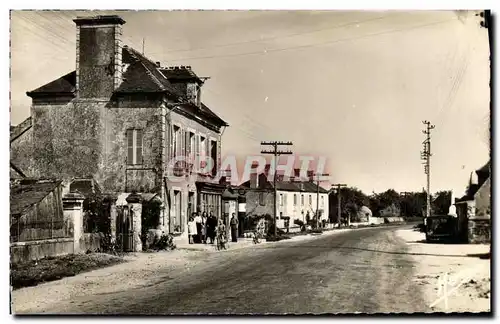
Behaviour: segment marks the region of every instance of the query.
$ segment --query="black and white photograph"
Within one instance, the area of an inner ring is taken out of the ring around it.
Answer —
[[[317,9],[243,10],[99,10],[11,9],[10,14],[10,204],[10,315],[269,315],[452,314],[492,315],[492,224],[491,220],[492,156],[492,58],[494,10],[323,10]]]

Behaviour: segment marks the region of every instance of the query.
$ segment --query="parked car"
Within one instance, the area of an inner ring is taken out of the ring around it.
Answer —
[[[426,239],[427,242],[442,241],[453,241],[456,239],[457,227],[457,221],[455,217],[446,215],[441,215],[439,216],[432,216],[427,218],[425,227]]]

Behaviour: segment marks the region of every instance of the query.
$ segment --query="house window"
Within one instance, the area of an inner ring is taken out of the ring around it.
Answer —
[[[200,149],[199,154],[201,157],[205,157],[206,155],[206,138],[200,135]]]
[[[294,194],[294,206],[298,205],[297,204],[297,194]]]
[[[174,158],[178,156],[179,156],[181,150],[180,148],[181,144],[180,133],[180,127],[174,125],[173,130],[173,156]]]
[[[259,203],[261,206],[265,206],[265,193],[263,192],[262,191],[259,195]]]
[[[210,154],[211,152],[211,158],[213,163],[212,166],[212,175],[215,176],[216,176],[218,168],[218,160],[217,145],[217,141],[212,141],[214,140],[210,141],[211,149]]]
[[[279,199],[279,205],[282,206],[283,206],[283,194],[280,194]]]
[[[322,196],[321,199],[321,207],[324,208],[324,196]]]
[[[309,195],[309,205],[312,206],[312,195]]]
[[[127,164],[129,165],[139,165],[143,163],[143,134],[142,130],[138,129],[128,129],[127,132],[127,141],[128,145]]]
[[[301,205],[304,205],[304,196],[302,193],[301,198]]]
[[[187,132],[186,145],[186,157],[192,157],[194,146],[195,148],[195,134],[192,132]]]

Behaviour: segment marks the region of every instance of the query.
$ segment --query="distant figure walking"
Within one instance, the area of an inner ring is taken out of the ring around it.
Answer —
[[[239,223],[237,218],[235,215],[235,213],[233,213],[230,221],[231,231],[232,242],[237,242],[238,232],[238,225]]]
[[[227,235],[226,231],[226,227],[222,219],[219,219],[219,223],[217,227],[217,250],[226,249]]]

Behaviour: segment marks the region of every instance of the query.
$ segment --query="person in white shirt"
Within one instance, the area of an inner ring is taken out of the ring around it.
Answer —
[[[195,237],[196,239],[195,243],[202,243],[202,236],[201,238],[202,232],[202,225],[203,221],[201,216],[197,213],[193,213],[194,217],[194,221],[196,225],[197,232]]]
[[[188,226],[189,244],[193,244],[196,237],[198,233],[197,230],[196,224],[193,217],[192,217],[189,219]]]

